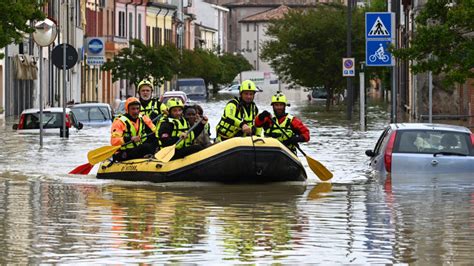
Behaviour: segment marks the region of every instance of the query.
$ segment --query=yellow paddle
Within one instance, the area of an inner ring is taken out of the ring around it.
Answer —
[[[159,150],[155,155],[154,157],[158,160],[165,163],[169,162],[171,160],[175,153],[176,146],[179,142],[183,140],[181,137],[176,143],[170,146],[164,147]],[[202,120],[202,118],[201,117],[186,133],[187,136]]]
[[[320,180],[325,181],[330,180],[333,176],[333,174],[323,165],[318,161],[305,154],[303,150],[300,148],[298,144],[294,145],[305,157],[311,170],[317,175]],[[290,138],[283,129],[279,126],[277,122],[272,118],[272,121],[288,139]]]
[[[93,165],[103,161],[113,156],[114,153],[123,146],[125,146],[131,143],[132,143],[132,141],[128,141],[130,142],[125,143],[120,146],[105,146],[92,150],[88,152],[88,159],[89,163]],[[148,134],[145,136],[148,137],[156,133],[152,132]]]

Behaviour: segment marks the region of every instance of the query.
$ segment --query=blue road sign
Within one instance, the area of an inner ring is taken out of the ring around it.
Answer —
[[[394,13],[388,12],[366,12],[365,16],[365,31],[366,39],[390,39],[394,38],[394,17],[395,19]]]
[[[388,47],[392,44],[391,40],[384,40],[380,41],[374,40],[366,40],[366,66],[394,66],[394,61],[392,55],[388,50]]]

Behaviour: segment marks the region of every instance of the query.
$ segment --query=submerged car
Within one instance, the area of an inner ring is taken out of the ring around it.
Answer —
[[[85,103],[81,104],[77,104],[70,107],[72,112],[74,113],[76,119],[84,125],[93,127],[98,126],[111,126],[113,118],[112,110],[109,104],[103,103]]]
[[[387,177],[389,173],[393,180],[397,176],[405,177],[409,179],[415,179],[416,176],[434,177],[439,175],[448,176],[470,176],[474,182],[474,135],[467,127],[441,124],[417,123],[398,123],[396,124],[391,124],[384,129],[373,150],[366,150],[366,155],[370,157],[370,167],[375,171],[377,176]]]
[[[196,101],[200,101],[205,100],[208,98],[208,92],[204,79],[200,78],[187,78],[183,79],[178,79],[177,82],[177,86],[176,90],[184,92],[190,100]]]
[[[19,133],[34,134],[40,134],[40,109],[27,109],[22,112],[20,118],[19,123],[13,125],[13,129]],[[43,132],[46,134],[60,134],[63,124],[63,108],[58,107],[54,108],[47,108],[43,109],[42,123],[43,127]],[[66,128],[69,129],[73,127],[79,130],[83,128],[83,124],[76,119],[70,108],[66,108]]]
[[[230,86],[229,86],[218,91],[219,94],[227,94],[234,95],[236,96],[240,94],[240,84],[235,84]],[[261,92],[263,91],[258,85],[257,88],[257,92]]]

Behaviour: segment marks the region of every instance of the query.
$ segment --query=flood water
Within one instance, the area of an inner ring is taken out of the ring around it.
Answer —
[[[308,175],[308,182],[256,185],[227,185],[211,183],[164,183],[132,182],[95,179],[96,167],[86,176],[66,174],[77,166],[86,163],[88,151],[109,144],[109,128],[86,128],[78,132],[71,132],[69,139],[61,139],[57,136],[45,136],[44,147],[40,149],[38,136],[17,134],[11,128],[14,119],[0,120],[0,141],[3,147],[0,156],[0,264],[99,263],[110,264],[169,263],[235,264],[239,263],[335,263],[378,264],[405,263],[428,264],[471,264],[474,238],[474,185],[444,182],[392,187],[378,181],[371,176],[364,151],[373,147],[389,116],[385,111],[386,107],[374,106],[369,108],[368,131],[359,131],[356,123],[348,124],[343,115],[316,112],[318,103],[307,101],[305,92],[299,90],[285,91],[292,103],[289,111],[303,120],[311,129],[311,141],[301,146],[308,155],[318,160],[335,174],[330,183],[321,183],[308,167],[304,157],[300,156]],[[212,125],[217,123],[228,98],[220,96],[203,105]],[[266,91],[256,99],[260,110],[271,110],[268,100],[272,92]]]

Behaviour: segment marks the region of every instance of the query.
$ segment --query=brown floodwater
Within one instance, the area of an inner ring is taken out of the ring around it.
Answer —
[[[404,263],[429,264],[471,264],[474,238],[474,185],[434,181],[426,184],[391,187],[375,180],[368,168],[364,151],[373,147],[389,117],[384,106],[369,106],[368,131],[358,131],[357,122],[348,123],[340,112],[323,113],[319,103],[306,101],[306,92],[299,90],[286,91],[293,104],[288,110],[302,119],[311,128],[311,141],[301,147],[308,155],[318,160],[335,174],[330,183],[321,183],[308,167],[304,157],[300,156],[309,177],[307,183],[287,183],[256,185],[226,185],[214,183],[158,183],[99,180],[95,178],[96,167],[86,176],[66,174],[73,168],[87,162],[87,151],[108,144],[108,128],[86,128],[78,132],[71,132],[70,139],[61,139],[56,136],[45,136],[43,149],[39,147],[39,137],[32,135],[19,135],[11,129],[14,118],[0,119],[0,138],[3,148],[0,154],[0,264],[102,263],[107,264],[169,263],[231,264],[252,263],[330,263],[381,264]],[[203,104],[212,124],[216,124],[227,100],[222,95]],[[256,98],[260,110],[271,110],[268,100],[272,92],[266,91]]]

